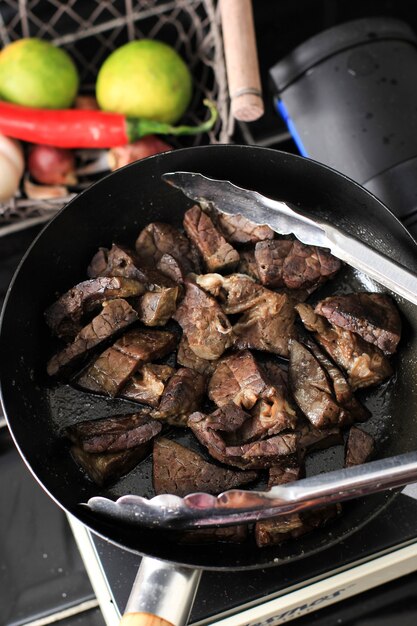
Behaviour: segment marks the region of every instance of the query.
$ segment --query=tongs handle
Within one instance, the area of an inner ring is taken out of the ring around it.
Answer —
[[[356,466],[322,474],[284,486],[273,487],[270,491],[264,493],[274,502],[278,500],[278,506],[287,506],[292,511],[310,508],[359,497],[412,483],[417,481],[417,451],[408,453]]]

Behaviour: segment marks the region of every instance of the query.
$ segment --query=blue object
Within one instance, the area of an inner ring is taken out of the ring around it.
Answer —
[[[299,151],[302,156],[308,157],[307,151],[295,126],[293,121],[290,116],[282,100],[276,97],[275,103],[277,110],[283,119]]]

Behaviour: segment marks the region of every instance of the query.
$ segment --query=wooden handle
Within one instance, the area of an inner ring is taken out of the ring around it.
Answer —
[[[220,0],[220,10],[227,72],[232,115],[239,121],[254,121],[263,115],[264,109],[258,61],[252,6],[251,0]]]
[[[120,622],[120,626],[173,626],[171,623],[155,615],[147,613],[141,612],[134,613],[126,613],[122,618]]]

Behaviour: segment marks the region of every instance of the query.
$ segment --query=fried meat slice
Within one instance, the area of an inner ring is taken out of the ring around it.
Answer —
[[[151,443],[147,442],[138,446],[118,452],[99,454],[87,452],[76,445],[71,446],[71,454],[77,464],[82,467],[91,480],[100,486],[116,481],[134,469],[149,453],[151,449]]]
[[[235,337],[234,346],[241,351],[246,348],[269,352],[285,357],[289,356],[289,341],[296,336],[294,303],[286,293],[277,293],[266,289],[264,294],[257,304],[245,311],[233,327],[233,333]]]
[[[176,283],[167,276],[156,269],[154,264],[150,265],[143,265],[135,252],[124,246],[117,244],[113,244],[110,250],[101,247],[93,258],[87,271],[89,276],[93,278],[99,276],[118,276],[137,280],[144,285],[144,290],[153,291],[176,287]]]
[[[56,336],[67,339],[74,337],[82,328],[82,319],[85,314],[92,311],[105,301],[117,298],[127,298],[141,295],[145,290],[144,284],[136,280],[120,277],[99,277],[94,279],[81,282],[64,294],[45,311],[45,318],[48,325]]]
[[[303,525],[303,521],[299,513],[292,513],[294,514],[283,515],[259,521],[255,525],[255,540],[258,547],[262,547],[279,544],[291,537],[291,532],[299,528]],[[269,471],[269,477],[268,488],[293,482],[297,480],[301,477],[302,469],[299,465],[287,465],[286,464],[273,466]]]
[[[174,368],[167,365],[157,364],[145,364],[130,378],[122,389],[119,395],[124,398],[144,404],[156,408],[164,391],[167,382],[174,372]]]
[[[255,257],[257,265],[257,271],[262,284],[272,288],[286,287],[290,289],[296,289],[315,288],[335,275],[341,267],[341,262],[328,251],[320,247],[306,245],[295,239],[277,239],[270,241],[263,241],[256,244],[255,249]]]
[[[188,346],[199,358],[207,360],[217,360],[227,348],[232,345],[232,326],[215,299],[193,282],[185,281],[185,296],[176,311],[173,317],[181,326],[188,342]]]
[[[255,306],[264,298],[266,291],[259,283],[245,274],[233,274],[225,276],[215,273],[196,276],[195,281],[201,288],[208,292],[217,299],[226,314],[236,314],[241,313]]]
[[[136,307],[140,321],[147,326],[163,326],[175,314],[179,293],[179,289],[177,285],[174,287],[166,287],[156,290],[148,291],[139,298]]]
[[[249,411],[260,398],[268,398],[274,395],[275,389],[250,351],[246,350],[234,353],[220,360],[209,382],[208,389],[208,396],[219,408],[231,402]]]
[[[190,414],[200,409],[205,392],[206,386],[206,381],[205,376],[193,370],[186,368],[179,368],[169,380],[165,388],[158,407],[152,414],[155,419],[162,420],[174,426],[186,426]]]
[[[392,375],[393,371],[387,358],[378,347],[368,343],[358,335],[348,330],[330,324],[325,318],[315,313],[312,307],[306,304],[298,304],[295,308],[299,314],[304,326],[313,333],[316,340],[326,351],[337,365],[348,373],[348,381],[351,386],[352,390],[378,384]]]
[[[137,256],[143,265],[156,266],[161,260],[164,255],[168,255],[177,262],[182,279],[189,273],[199,271],[199,263],[197,253],[190,241],[187,237],[176,228],[169,224],[160,222],[152,222],[145,227],[140,233],[135,244]],[[164,264],[158,268],[162,271]]]
[[[90,323],[80,330],[73,341],[50,359],[47,365],[47,371],[50,376],[58,375],[62,371],[67,369],[97,346],[134,322],[138,319],[138,315],[126,300],[117,298],[103,303],[102,310]]]
[[[373,456],[375,449],[375,443],[374,438],[370,434],[353,425],[349,432],[349,435],[347,441],[345,457],[345,466],[348,467],[365,463]]]
[[[193,369],[202,374],[210,375],[216,365],[217,361],[212,361],[198,357],[189,346],[188,340],[185,334],[183,334],[178,345],[177,356],[177,363],[188,368]]]
[[[355,413],[364,419],[370,415],[356,400],[357,406],[355,406],[353,396],[342,374],[329,362],[330,373],[327,371],[322,360],[322,364],[313,352],[309,350],[307,346],[293,340],[290,347],[289,376],[290,386],[295,400],[300,409],[314,427],[321,429],[331,426],[342,426],[352,423],[355,418]],[[330,372],[332,373],[340,388],[345,381],[343,392],[339,392],[339,402],[336,395]],[[353,415],[349,410],[350,405],[353,410]]]
[[[259,474],[255,471],[243,471],[224,468],[208,462],[199,454],[173,441],[161,437],[154,442],[153,453],[153,485],[157,495],[165,493],[181,496],[196,492],[215,494],[247,484],[255,480]]]
[[[174,349],[176,342],[175,334],[167,331],[134,329],[127,332],[90,364],[77,380],[77,384],[83,388],[92,391],[104,393],[111,396],[116,396],[127,381],[141,365],[164,357]]]
[[[218,212],[211,213],[216,224],[228,242],[240,244],[255,243],[260,241],[273,239],[275,235],[274,231],[266,225],[260,225],[253,222],[247,218],[241,215],[228,215]]]
[[[66,433],[70,440],[83,450],[90,453],[103,453],[118,452],[129,449],[148,442],[160,432],[162,427],[160,423],[152,419],[148,413],[142,412],[132,414],[123,416],[117,416],[81,422],[67,428]]]
[[[221,432],[210,427],[212,417],[200,412],[196,412],[189,416],[188,425],[202,445],[207,447],[209,454],[217,460],[223,463],[245,469],[249,468],[256,469],[268,468],[278,463],[281,457],[296,454],[298,434],[294,433],[287,433],[278,435],[258,441],[241,445],[227,445],[224,437]]]
[[[397,308],[394,302],[389,296],[379,293],[352,293],[344,295],[331,296],[319,302],[315,308],[315,313],[322,315],[334,325],[358,334],[366,341],[375,345],[388,355],[395,352],[401,337],[401,319]]]
[[[197,204],[185,212],[183,223],[186,233],[201,255],[208,272],[229,272],[233,270],[239,262],[239,254],[226,240],[213,223],[210,218]]]

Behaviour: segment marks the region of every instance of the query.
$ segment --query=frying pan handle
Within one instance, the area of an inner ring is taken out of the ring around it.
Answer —
[[[183,626],[187,623],[201,577],[201,571],[176,565],[148,557],[144,557],[139,568],[124,614],[120,622],[121,626]]]

